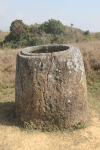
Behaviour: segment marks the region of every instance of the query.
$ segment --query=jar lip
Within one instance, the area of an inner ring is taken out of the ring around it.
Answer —
[[[58,52],[62,52],[67,50],[71,48],[70,47],[69,45],[60,45],[62,44],[58,45],[60,44],[57,44],[53,45],[43,45],[35,46],[27,47],[21,50],[20,53],[23,55],[32,56],[38,54],[36,55],[41,54],[42,54],[45,53],[43,54],[49,53],[47,54]]]

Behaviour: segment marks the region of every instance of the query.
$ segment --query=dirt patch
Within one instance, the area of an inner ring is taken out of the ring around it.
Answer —
[[[0,125],[0,149],[3,150],[33,150],[31,149],[38,150],[66,150],[100,150],[100,119],[97,114],[93,111],[92,110],[93,117],[90,126],[84,129],[81,129],[70,132],[66,131],[62,132],[58,131],[59,132],[49,132],[31,131],[29,132],[25,131],[21,131],[18,127],[12,126],[10,126]]]
[[[0,150],[100,150],[100,115],[99,116],[93,111],[90,112],[90,115],[93,115],[92,120],[87,128],[83,129],[79,129],[71,132],[66,131],[62,132],[50,132],[52,133],[45,132],[41,132],[37,131],[29,132],[25,131],[25,130],[22,132],[19,127],[14,126],[12,119],[13,117],[13,105],[15,101],[14,84],[15,74],[14,70],[15,66],[15,59],[14,59],[16,55],[19,50],[13,50],[9,51],[9,50],[6,51],[2,50],[2,54],[0,49],[1,58],[0,56],[1,60],[0,63],[2,67],[1,71],[0,72],[0,78],[1,84],[3,84],[2,88],[0,89],[0,137]],[[85,44],[86,43],[73,44],[72,44],[80,49],[82,53],[87,54],[84,56],[87,56],[86,59],[88,60],[88,51],[92,51],[91,52],[95,58],[97,60],[99,56],[100,42],[100,41],[94,42],[96,41]],[[94,109],[100,114],[99,107],[100,105],[100,98],[99,94],[100,92],[99,87],[99,83],[98,82],[97,86],[90,86],[90,88],[92,88],[90,95],[88,92],[88,97],[89,108]],[[9,70],[2,72],[2,68],[4,70],[6,65],[12,65],[12,72],[8,72]],[[6,55],[11,53],[15,53],[15,55],[8,55],[7,63],[5,62],[3,61],[5,56]],[[10,77],[13,82],[9,83],[5,81],[11,80],[10,79]],[[89,78],[93,75],[87,73],[87,74]],[[10,116],[8,113],[10,108]],[[100,76],[98,71],[98,77]],[[3,87],[4,87],[6,88],[4,90]]]

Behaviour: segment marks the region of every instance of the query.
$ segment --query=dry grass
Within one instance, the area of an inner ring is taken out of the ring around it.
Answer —
[[[100,40],[94,40],[96,41],[83,42],[79,43],[75,43],[69,44],[75,46],[79,48],[82,54],[85,67],[86,72],[87,80],[93,79],[94,82],[94,79],[100,79],[100,49]],[[1,65],[0,70],[0,85],[1,83],[5,83],[9,82],[14,83],[15,76],[16,64],[16,56],[17,52],[21,49],[7,49],[7,48],[3,50],[1,48],[0,51],[0,67]]]
[[[79,48],[82,54],[85,68],[87,79],[88,81],[92,80],[90,81],[100,80],[100,40],[94,40],[87,42],[75,43],[69,44],[75,46]]]
[[[96,80],[100,80],[100,40],[94,40],[96,41],[83,42],[79,43],[75,43],[69,44],[75,46],[79,48],[82,54],[85,67],[87,79],[87,81],[92,82],[94,82]],[[0,87],[4,87],[5,85],[9,83],[9,84],[13,84],[14,87],[15,78],[16,64],[16,56],[17,52],[21,49],[7,49],[7,48],[3,50],[1,48],[0,51],[0,67],[1,65],[0,70]]]
[[[14,87],[15,79],[16,64],[16,55],[19,50],[15,49],[17,50],[12,50],[14,49],[10,50],[6,49],[2,50],[0,48],[0,67],[1,65],[0,70],[0,88],[4,88],[4,87],[6,88],[8,83],[9,86],[9,84],[13,84]]]
[[[97,41],[84,42],[80,43],[75,43],[69,44],[75,46],[79,48],[83,56],[83,58],[85,66],[86,74],[87,78],[88,90],[88,97],[93,97],[93,99],[89,98],[88,99],[89,105],[99,113],[100,113],[99,109],[100,105],[99,98],[100,94],[100,68],[97,66],[100,66],[96,63],[99,62],[100,58],[100,41],[97,40]],[[5,107],[7,104],[9,108],[7,108],[13,111],[14,110],[13,108],[15,99],[14,96],[15,90],[14,92],[15,84],[15,80],[16,62],[16,58],[17,52],[21,49],[3,49],[5,50],[0,49],[0,104],[4,103],[4,107],[2,107],[5,111]],[[95,104],[94,98],[95,98],[97,102]]]
[[[83,38],[88,41],[78,43],[73,43],[69,45],[75,46],[79,48],[82,54],[85,67],[86,75],[87,79],[88,95],[88,103],[89,111],[87,125],[88,127],[84,129],[76,130],[72,132],[68,131],[64,133],[50,133],[50,134],[38,132],[35,131],[29,134],[26,132],[25,133],[25,129],[21,128],[21,129],[17,126],[16,128],[15,117],[15,113],[14,109],[15,105],[15,82],[16,60],[16,56],[17,52],[21,49],[7,49],[9,48],[0,49],[0,149],[3,150],[14,149],[12,150],[35,149],[67,149],[73,150],[78,149],[76,150],[82,149],[89,150],[100,149],[100,40],[95,39],[94,40],[95,35],[99,38],[100,37],[99,33],[90,33],[91,39],[93,39],[93,40],[89,41],[89,37],[85,35],[84,36],[84,31],[81,30],[76,28],[73,28],[66,26],[66,31],[64,32],[71,34],[74,38],[74,42],[75,42],[77,38],[81,39],[82,40]],[[8,32],[4,32],[0,31],[0,42],[3,41],[5,36],[8,35]],[[31,127],[26,125],[26,127],[28,132]],[[78,128],[83,128],[82,126]],[[24,131],[22,132],[21,132],[23,129]],[[35,25],[38,26],[40,25]]]
[[[9,34],[9,32],[4,32],[0,30],[0,42],[4,40],[5,36]]]
[[[83,40],[86,41],[90,41],[91,39],[95,40],[95,37],[96,33],[92,33],[90,32],[89,36],[85,35],[84,32],[86,32],[82,30],[77,28],[72,27],[68,26],[70,27],[66,26],[65,27],[65,33],[71,34],[74,38],[73,42],[74,41],[75,43],[78,38],[78,42],[82,42],[81,41],[83,42]],[[69,38],[69,43],[72,43],[70,40]]]
[[[88,89],[88,101],[89,111],[87,124],[86,128],[81,127],[80,125],[77,131],[75,127],[75,129],[69,130],[62,132],[49,132],[51,133],[45,132],[43,133],[39,131],[34,130],[30,130],[32,126],[27,126],[27,123],[26,126],[26,130],[17,126],[16,125],[14,120],[15,118],[14,106],[15,104],[15,90],[14,86],[15,82],[16,60],[16,56],[17,52],[21,49],[7,49],[1,50],[0,48],[0,149],[3,150],[13,149],[14,150],[21,150],[25,149],[29,150],[34,149],[48,149],[46,150],[53,149],[60,149],[73,150],[77,149],[78,150],[82,149],[89,150],[100,149],[100,81],[96,80],[100,78],[99,69],[95,69],[94,65],[100,58],[100,41],[89,41],[91,42],[77,43],[72,43],[71,45],[78,47],[81,51],[85,65],[85,67],[88,83],[87,81]],[[94,112],[96,111],[97,113]]]
[[[93,81],[96,77],[96,79],[99,78],[100,72],[100,42],[99,40],[94,40],[96,41],[83,42],[79,43],[75,43],[69,44],[75,46],[79,48],[82,54],[84,62],[87,77],[88,81],[90,78],[94,78]],[[21,49],[7,49],[7,48],[3,50],[1,48],[0,51],[0,67],[1,65],[0,70],[0,84],[9,83],[7,82],[14,83],[15,78],[16,62],[16,56],[17,52]]]

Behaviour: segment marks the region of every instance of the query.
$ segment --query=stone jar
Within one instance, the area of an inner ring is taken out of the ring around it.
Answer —
[[[41,45],[39,46],[27,47],[18,52],[16,62],[16,67],[15,90],[15,109],[17,118],[21,123],[26,122],[32,122],[36,123],[38,121],[41,125],[41,120],[44,126],[47,120],[49,123],[58,125],[60,127],[76,126],[76,125],[81,123],[85,123],[87,118],[87,96],[86,77],[82,57],[79,49],[75,47],[66,45]]]

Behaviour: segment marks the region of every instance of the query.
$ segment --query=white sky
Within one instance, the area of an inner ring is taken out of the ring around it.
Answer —
[[[29,25],[37,23],[41,24],[42,23],[52,18],[53,19],[59,20],[65,25],[70,26],[72,22],[73,23],[75,28],[79,28],[84,31],[88,30],[91,32],[100,32],[100,0],[0,0],[0,30],[4,31],[8,31],[12,21],[19,19],[23,20],[24,23]]]

